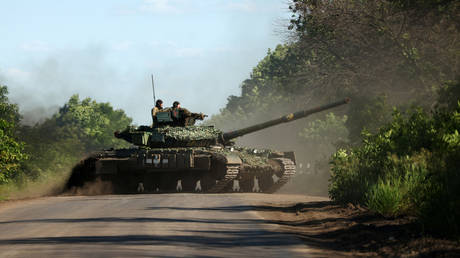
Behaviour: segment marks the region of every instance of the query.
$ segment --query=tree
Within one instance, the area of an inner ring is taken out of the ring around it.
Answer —
[[[113,132],[124,128],[130,124],[132,119],[127,116],[123,110],[114,110],[112,106],[108,103],[99,103],[89,98],[80,100],[78,95],[72,95],[66,104],[62,106],[56,114],[42,122],[31,127],[23,126],[21,129],[21,136],[26,143],[25,150],[30,155],[30,160],[25,166],[24,171],[29,177],[35,179],[50,173],[65,174],[86,154],[92,151],[113,148],[127,147],[129,144],[114,137]]]
[[[6,86],[0,86],[0,184],[8,182],[19,170],[22,161],[23,161],[28,157],[23,152],[24,144],[17,139],[15,131],[20,117],[17,105],[9,103],[8,96],[7,98],[8,90]]]
[[[359,135],[362,129],[376,126],[375,121],[369,120],[374,124],[370,125],[363,122],[361,109],[375,99],[385,95],[388,106],[410,105],[413,101],[428,109],[436,101],[437,90],[444,82],[455,80],[460,70],[460,45],[458,41],[458,30],[459,26],[458,13],[460,5],[457,1],[418,0],[410,1],[362,1],[346,0],[328,1],[306,0],[293,0],[290,5],[292,16],[289,28],[293,31],[293,40],[304,55],[306,66],[298,76],[308,92],[318,98],[325,96],[350,96],[352,100],[348,123],[351,135]],[[381,126],[387,119],[383,119],[377,126]],[[354,111],[361,112],[354,115]]]
[[[124,110],[114,110],[112,106],[108,103],[99,103],[89,98],[84,99],[80,101],[78,95],[73,95],[68,101],[51,120],[55,122],[61,133],[67,136],[72,135],[76,135],[78,139],[82,141],[87,151],[111,147],[126,147],[126,144],[113,136],[114,131],[122,129],[131,124],[132,119],[126,116]]]

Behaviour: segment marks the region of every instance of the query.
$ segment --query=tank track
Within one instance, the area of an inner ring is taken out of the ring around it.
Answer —
[[[261,187],[261,191],[265,193],[274,193],[287,183],[291,177],[295,175],[296,171],[296,166],[293,160],[283,157],[279,158],[272,158],[271,160],[276,161],[280,166],[280,170],[269,173],[268,171],[256,170],[244,175],[247,180],[251,180],[255,177],[259,178],[260,182],[272,182],[264,188],[263,185],[258,185]],[[221,175],[220,180],[215,180],[207,189],[203,189],[205,193],[220,193],[233,192],[230,188],[234,180],[241,176],[242,168],[240,164],[225,164],[220,170]],[[78,167],[81,172],[82,173],[90,175],[94,168],[94,166],[90,166],[93,162],[86,162],[89,163]],[[159,192],[176,192],[176,187],[172,186],[162,189],[160,186]],[[96,179],[83,177],[79,172],[76,176],[83,181],[93,181]],[[130,192],[135,193],[135,187],[133,186],[127,190],[123,188],[120,193]],[[147,192],[157,192],[155,189],[150,187],[144,191]],[[251,192],[251,187],[242,188],[244,192]],[[273,183],[273,174],[278,175],[278,180]],[[184,190],[188,192],[194,192],[190,186]],[[145,183],[145,179],[139,181]],[[185,187],[186,181],[182,181]],[[240,181],[240,185],[245,182]],[[113,181],[112,177],[109,181]],[[157,179],[153,181],[161,181]],[[80,183],[83,187],[83,182]]]
[[[240,165],[231,165],[227,164],[226,167],[225,175],[223,179],[217,181],[216,184],[211,187],[207,192],[212,193],[218,193],[225,192],[224,189],[227,185],[231,183],[238,175],[240,170]]]
[[[286,184],[291,177],[295,175],[296,171],[296,166],[294,162],[291,159],[287,158],[276,158],[273,160],[277,160],[280,164],[282,168],[282,175],[280,179],[267,189],[264,190],[264,192],[269,193],[273,193],[280,189],[282,186]]]

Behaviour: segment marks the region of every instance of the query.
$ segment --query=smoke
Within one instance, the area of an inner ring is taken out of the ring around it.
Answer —
[[[127,53],[120,55],[112,48],[102,45],[94,45],[79,49],[49,51],[44,58],[34,58],[10,68],[0,69],[0,84],[8,86],[10,101],[19,105],[20,111],[24,117],[23,123],[29,125],[39,122],[55,113],[73,94],[79,94],[80,98],[89,97],[99,102],[110,102],[116,109],[121,108],[138,124],[150,124],[150,112],[153,102],[150,74],[154,73],[156,97],[161,99],[168,105],[177,99],[183,106],[195,112],[203,112],[207,114],[217,113],[220,108],[225,105],[227,96],[238,93],[238,85],[248,74],[255,61],[262,56],[266,50],[217,48],[211,49],[187,48],[181,45],[169,43],[157,45],[153,50],[151,45],[139,47],[144,54],[128,52],[134,56],[126,56],[126,60],[120,61]],[[159,63],[158,60],[165,58],[159,49],[171,54],[166,63]]]
[[[67,191],[62,194],[67,195],[95,195],[112,194],[113,192],[113,187],[111,182],[107,181],[103,181],[99,178],[98,177],[95,181],[87,182],[81,187],[73,187]]]
[[[82,97],[92,97],[105,102],[111,98],[120,98],[121,94],[113,90],[113,88],[120,88],[115,82],[120,83],[119,73],[108,64],[106,51],[102,47],[97,46],[93,46],[83,49],[67,51],[55,51],[43,60],[30,60],[26,63],[19,66],[22,68],[11,68],[4,70],[0,70],[0,82],[8,86],[10,93],[10,101],[19,105],[20,110],[24,117],[23,123],[28,124],[33,124],[40,121],[56,112],[69,98],[72,94],[78,94]]]
[[[312,143],[308,144],[307,141],[302,141],[298,133],[307,125],[305,124],[315,118],[310,117],[288,124],[280,125],[242,137],[237,141],[237,145],[249,147],[273,149],[279,151],[294,151],[296,159],[296,173],[295,178],[291,180],[278,191],[279,193],[300,194],[306,194],[320,196],[327,196],[327,189],[329,174],[324,172],[324,168],[318,167],[319,164],[325,163],[327,166],[328,160],[334,149],[332,142],[330,146],[330,153],[322,146],[317,145],[317,143]]]
[[[279,190],[280,193],[301,194],[306,194],[320,196],[327,196],[328,181],[329,177],[328,168],[328,161],[333,152],[336,150],[335,142],[328,142],[308,141],[298,134],[305,128],[309,127],[309,123],[317,119],[323,119],[326,114],[330,112],[337,114],[343,113],[347,109],[346,105],[332,109],[324,111],[295,121],[278,125],[255,132],[236,139],[236,145],[253,148],[268,149],[285,152],[290,151],[294,151],[296,159],[297,171],[294,179],[290,181]],[[211,122],[218,122],[214,125],[224,131],[229,131],[242,128],[283,116],[290,113],[325,104],[318,101],[310,101],[308,105],[301,101],[297,103],[286,103],[275,108],[271,107],[270,110],[252,110],[247,110],[250,119],[242,118],[244,120],[232,120],[237,117],[231,117],[232,121],[211,120]]]
[[[68,170],[64,167],[59,171],[54,171],[54,173],[44,174],[36,180],[32,180],[25,178],[24,179],[12,184],[6,184],[0,187],[0,196],[4,196],[10,200],[41,197],[44,196],[54,196],[60,194],[64,189],[65,184],[67,181],[70,174],[70,167]]]
[[[43,123],[45,119],[50,117],[54,114],[58,112],[60,106],[56,105],[51,105],[53,106],[41,106],[31,107],[30,109],[26,109],[21,112],[22,117],[21,122],[21,124],[26,125],[33,125],[37,123]]]

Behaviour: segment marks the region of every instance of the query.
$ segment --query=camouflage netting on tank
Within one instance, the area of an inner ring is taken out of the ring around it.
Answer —
[[[259,149],[247,148],[237,147],[239,148],[234,148],[234,152],[227,149],[225,149],[219,150],[222,152],[226,154],[237,154],[246,166],[255,167],[270,167],[270,164],[268,162],[269,158],[268,157],[273,152],[269,150]]]
[[[266,167],[270,166],[268,162],[268,156],[270,155],[270,151],[268,150],[251,149],[247,148],[243,148],[239,149],[240,153],[240,157],[244,163],[250,166],[265,167]]]
[[[165,135],[166,138],[172,138],[178,141],[195,141],[200,140],[213,139],[217,138],[220,132],[219,130],[213,127],[195,126],[189,126],[185,127],[169,127],[157,128],[159,133]]]

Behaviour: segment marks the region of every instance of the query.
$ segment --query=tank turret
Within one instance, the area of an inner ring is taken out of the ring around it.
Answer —
[[[184,119],[185,122],[180,126],[171,119],[172,115],[172,111],[168,110],[161,112],[158,116],[158,122],[153,126],[129,127],[121,132],[115,132],[115,137],[123,139],[133,144],[138,146],[155,148],[178,147],[206,147],[214,145],[233,145],[231,140],[241,136],[280,124],[289,122],[329,109],[348,103],[351,99],[347,98],[344,100],[317,107],[288,114],[276,119],[261,123],[234,131],[223,132],[211,126],[197,126],[193,125],[195,120],[204,118],[204,114],[192,113],[189,119]]]

